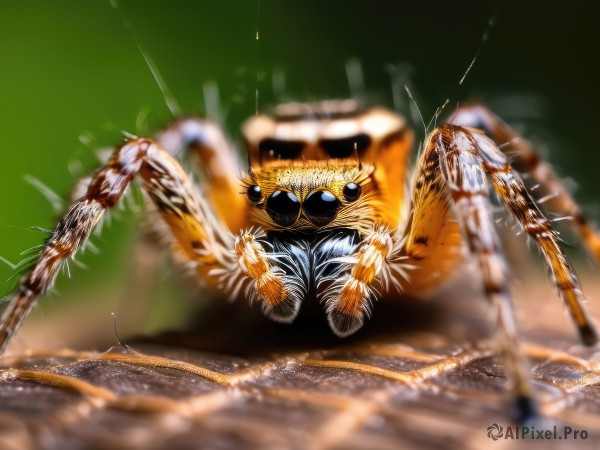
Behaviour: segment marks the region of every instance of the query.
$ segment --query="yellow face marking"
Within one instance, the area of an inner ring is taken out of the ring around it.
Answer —
[[[362,172],[356,165],[330,165],[328,161],[312,161],[308,162],[302,161],[279,161],[271,164],[265,168],[254,178],[255,184],[260,185],[266,199],[279,187],[293,192],[298,198],[302,202],[311,191],[320,188],[326,189],[333,193],[340,201],[344,201],[343,188],[347,183],[360,181]]]
[[[366,172],[355,164],[340,164],[339,161],[329,160],[325,161],[274,161],[261,170],[249,175],[243,182],[246,187],[258,185],[262,193],[262,201],[251,208],[251,217],[255,224],[261,225],[271,229],[297,229],[342,227],[366,230],[370,228],[374,222],[381,218],[383,211],[382,204],[379,199],[372,179]],[[301,204],[305,201],[309,194],[317,190],[325,190],[334,195],[341,205],[334,220],[326,225],[319,227],[308,220],[303,210],[297,220],[290,225],[280,226],[268,215],[266,203],[273,193],[280,190],[292,192]],[[355,183],[361,187],[361,194],[358,199],[348,202],[343,193],[344,187],[349,183]]]

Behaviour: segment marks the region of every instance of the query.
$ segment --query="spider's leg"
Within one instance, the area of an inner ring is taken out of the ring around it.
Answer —
[[[583,296],[579,280],[574,270],[560,246],[557,234],[547,219],[530,196],[523,181],[515,170],[511,166],[507,158],[490,139],[481,132],[448,125],[444,130],[449,134],[457,136],[475,146],[477,156],[482,162],[485,172],[489,175],[494,188],[520,225],[535,241],[545,258],[553,276],[554,283],[561,294],[577,327],[582,340],[587,345],[594,345],[598,340],[598,334],[583,305]]]
[[[453,124],[483,130],[499,147],[503,153],[510,155],[511,163],[514,169],[530,177],[530,184],[535,185],[536,189],[533,193],[536,198],[545,198],[544,207],[564,217],[570,218],[569,222],[583,241],[587,249],[599,263],[600,261],[600,236],[595,228],[589,222],[574,199],[555,172],[550,163],[541,159],[532,144],[518,134],[507,124],[486,108],[481,106],[462,106],[454,113],[449,122]]]
[[[221,269],[232,271],[246,263],[245,255],[254,256],[247,252],[240,256],[231,248],[232,237],[223,230],[205,200],[198,196],[193,185],[179,164],[153,141],[148,139],[132,139],[117,149],[109,160],[94,176],[89,184],[86,195],[72,205],[64,215],[42,250],[39,258],[29,274],[21,282],[15,295],[11,300],[0,321],[0,355],[4,350],[10,339],[35,304],[38,298],[51,289],[59,270],[68,259],[76,254],[106,211],[116,205],[137,174],[144,180],[144,187],[172,233],[176,254],[192,263],[193,269],[198,276],[206,278],[216,284],[218,280],[209,274],[211,270]],[[273,300],[272,291],[287,293],[284,288],[276,288],[283,285],[283,276],[275,276],[273,282],[266,287],[257,286],[258,296],[266,301]],[[269,263],[260,265],[262,269],[270,269]],[[247,276],[262,274],[258,271]],[[254,247],[252,243],[245,247]]]
[[[507,367],[508,378],[512,382],[515,395],[518,419],[522,424],[537,415],[526,362],[517,337],[517,328],[505,265],[499,247],[490,204],[488,200],[488,189],[484,166],[480,158],[474,141],[467,130],[450,125],[444,125],[433,132],[429,139],[425,152],[435,154],[439,157],[441,173],[451,197],[454,210],[471,253],[479,265],[483,278],[486,297],[494,307],[503,356]]]
[[[46,243],[33,269],[20,284],[16,294],[11,300],[0,321],[0,353],[2,353],[11,337],[35,304],[38,297],[50,290],[61,267],[85,242],[96,225],[103,216],[106,209],[115,205],[139,169],[144,156],[151,146],[151,142],[141,141],[131,145],[124,145],[99,172],[89,184],[87,194],[69,208]]]
[[[408,257],[406,263],[412,267],[409,276],[409,282],[403,285],[407,294],[417,297],[428,294],[457,272],[456,267],[464,261],[463,238],[460,226],[452,209],[452,202],[450,192],[440,171],[440,154],[428,143],[418,161],[412,182],[412,196],[410,204],[410,215],[406,228],[397,230],[405,236],[401,253]]]
[[[245,225],[248,205],[245,196],[239,194],[241,190],[239,169],[240,165],[239,156],[224,134],[221,128],[209,120],[197,118],[185,118],[174,123],[157,135],[156,139],[160,146],[173,155],[183,150],[193,154],[203,193],[208,199],[219,219],[225,223],[230,230],[239,230]]]

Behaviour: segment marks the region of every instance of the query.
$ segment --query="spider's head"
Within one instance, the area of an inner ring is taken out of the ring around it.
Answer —
[[[243,132],[248,150],[250,171],[244,182],[248,199],[254,205],[253,216],[259,224],[272,229],[292,229],[345,227],[358,229],[367,228],[379,215],[379,204],[373,165],[379,160],[381,149],[389,147],[390,140],[398,141],[398,136],[404,133],[405,125],[402,118],[386,110],[361,108],[355,100],[336,100],[313,103],[291,103],[278,106],[272,116],[255,116],[244,125]]]
[[[294,161],[273,163],[259,171],[252,171],[244,181],[247,198],[254,206],[253,213],[257,221],[268,228],[284,229],[329,228],[337,226],[360,228],[360,223],[363,218],[372,217],[376,212],[372,179],[357,164],[347,164],[331,165],[326,161],[301,161]]]

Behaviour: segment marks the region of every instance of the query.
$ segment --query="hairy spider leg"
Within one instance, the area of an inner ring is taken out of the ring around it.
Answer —
[[[556,233],[528,193],[522,180],[499,148],[480,131],[452,125],[443,125],[430,136],[416,174],[413,196],[413,210],[404,252],[410,257],[409,263],[416,266],[406,290],[410,294],[416,286],[412,282],[428,272],[422,270],[421,262],[429,257],[431,251],[443,251],[439,241],[439,235],[450,242],[446,250],[460,244],[460,235],[455,235],[455,218],[459,223],[471,253],[477,261],[484,278],[486,295],[496,312],[497,328],[501,337],[502,350],[515,394],[518,420],[523,423],[536,414],[526,363],[518,343],[516,321],[514,316],[504,260],[500,252],[488,197],[486,174],[490,177],[493,187],[521,226],[538,244],[552,272],[554,283],[561,293],[577,326],[583,342],[590,346],[597,341],[597,334],[582,304],[583,297],[578,278],[559,245]],[[446,213],[436,212],[440,205],[434,208],[420,206],[431,202],[431,198],[448,196],[444,191],[450,195],[454,218],[447,217],[442,223],[437,220],[451,211],[445,208]],[[429,247],[430,239],[438,235],[434,248]],[[440,259],[431,257],[433,264]],[[428,223],[419,224],[428,218]]]
[[[245,196],[241,191],[240,174],[240,159],[238,154],[218,125],[208,120],[197,118],[185,118],[174,123],[157,135],[156,139],[160,146],[173,155],[183,150],[191,153],[196,157],[195,164],[201,185],[201,190],[208,200],[216,215],[233,233],[247,226],[249,205]]]
[[[233,232],[241,231],[246,222],[248,203],[244,195],[240,193],[241,188],[238,169],[239,163],[239,156],[219,126],[213,122],[202,118],[189,117],[171,123],[155,137],[158,144],[172,156],[180,157],[184,161],[191,160],[199,191],[207,200],[218,219]],[[130,328],[143,323],[142,318],[148,308],[148,303],[159,269],[159,258],[167,243],[173,240],[166,225],[158,216],[156,208],[148,201],[145,206],[146,210],[135,245],[132,262],[129,269],[132,281],[128,286],[123,304],[127,311],[126,318],[135,315],[138,319],[131,321]]]
[[[400,253],[408,257],[407,262],[413,269],[410,273],[409,282],[404,284],[403,288],[408,295],[417,297],[429,294],[457,273],[456,268],[464,261],[463,238],[460,226],[455,217],[449,190],[440,171],[439,153],[426,148],[421,154],[417,163],[411,186],[410,216],[406,227],[397,231],[405,236],[404,243]]]
[[[471,253],[478,262],[484,278],[485,293],[496,311],[497,327],[501,337],[502,348],[515,395],[518,420],[523,423],[535,416],[536,408],[532,398],[532,391],[526,369],[526,364],[517,340],[517,330],[508,283],[505,264],[500,251],[488,199],[487,174],[490,178],[493,187],[523,229],[533,238],[544,255],[553,275],[553,281],[560,292],[578,328],[582,341],[589,346],[597,342],[597,333],[582,303],[583,297],[578,278],[559,245],[557,235],[528,192],[523,181],[511,166],[507,158],[495,144],[480,131],[452,125],[443,125],[430,136],[425,152],[437,153],[440,163],[440,169],[450,193],[456,216],[461,226]]]
[[[511,166],[506,155],[501,152],[492,140],[487,137],[482,131],[472,130],[465,133],[476,144],[477,154],[482,161],[485,172],[489,175],[494,188],[517,221],[535,242],[544,256],[551,271],[554,284],[561,294],[577,327],[583,343],[587,345],[594,345],[598,340],[598,334],[583,305],[584,298],[579,280],[574,270],[559,244],[559,239],[557,233],[531,197],[523,181],[515,170]]]
[[[0,321],[0,354],[4,351],[10,339],[34,306],[38,298],[50,290],[62,265],[83,246],[91,233],[106,211],[116,205],[138,173],[142,177],[145,189],[173,235],[173,250],[176,256],[187,261],[197,276],[214,285],[221,283],[220,278],[210,273],[219,270],[232,274],[238,285],[248,282],[258,298],[269,304],[287,301],[286,294],[290,291],[283,286],[287,278],[279,271],[270,277],[273,267],[265,258],[262,246],[257,240],[243,239],[244,245],[233,247],[235,237],[225,231],[204,200],[197,196],[195,188],[177,161],[150,139],[136,139],[125,142],[93,177],[89,184],[86,195],[72,205],[66,212],[42,250],[38,260],[29,274],[23,279]]]
[[[530,177],[529,184],[536,185],[536,189],[531,192],[537,198],[544,198],[544,208],[569,219],[569,224],[574,228],[590,254],[594,257],[596,261],[600,263],[600,237],[596,229],[591,225],[579,206],[555,172],[550,163],[542,159],[531,143],[522,137],[490,110],[482,106],[460,106],[450,119],[450,123],[466,127],[481,129],[499,146],[503,153],[509,156],[513,168]]]
[[[505,262],[501,252],[494,224],[492,209],[488,199],[489,189],[486,177],[486,169],[478,154],[478,149],[470,132],[462,128],[450,125],[443,125],[431,134],[424,152],[434,154],[440,165],[440,171],[450,195],[452,205],[467,244],[470,253],[477,262],[483,277],[485,295],[493,307],[495,315],[497,331],[508,377],[512,384],[518,421],[523,424],[536,417],[537,411],[533,397],[533,392],[528,372],[528,366],[518,339],[518,333]]]
[[[203,194],[197,201],[203,204],[209,204],[210,208],[206,207],[206,214],[213,212],[220,223],[214,226],[219,229],[225,226],[234,233],[249,227],[249,204],[240,181],[240,165],[239,156],[219,126],[208,120],[190,117],[176,121],[157,135],[157,141],[168,153],[174,155],[178,153],[191,154],[194,158],[194,167],[199,177],[200,186],[197,190]],[[262,301],[263,312],[273,319],[282,322],[291,322],[297,315],[306,287],[294,270],[288,270],[290,255],[284,254],[271,255],[268,242],[265,235],[261,232],[242,231],[237,237],[231,237],[238,264],[234,267],[228,264],[197,274],[200,279],[212,278],[208,284],[215,284],[233,298],[237,296],[245,285],[245,295],[252,301],[258,299]],[[184,268],[188,264],[189,252],[183,251]],[[287,284],[285,288],[281,281],[283,273]],[[174,251],[176,256],[183,252]],[[204,269],[209,266],[201,265]]]
[[[577,275],[560,247],[557,234],[529,194],[523,181],[511,166],[507,156],[481,131],[446,125],[437,130],[447,130],[439,136],[453,134],[456,138],[475,146],[478,158],[482,161],[485,173],[489,175],[494,188],[520,225],[535,241],[544,255],[552,274],[554,283],[561,294],[575,322],[583,342],[587,345],[593,345],[598,339],[596,330],[582,304],[584,299]],[[440,190],[435,175],[438,156],[433,153],[425,152],[415,178],[415,187],[413,195],[413,212],[404,251],[410,258],[409,263],[419,268],[411,274],[411,282],[405,289],[411,294],[418,293],[420,285],[419,277],[429,277],[439,257],[429,259],[433,265],[424,271],[421,260],[423,255],[430,256],[427,252],[444,252],[444,247],[452,248],[460,236],[454,234],[456,230],[452,220],[443,225],[437,220],[443,215],[439,206],[428,205],[424,207],[435,196],[428,192]],[[432,236],[443,236],[447,233],[451,233],[444,238],[451,243],[435,241],[433,247],[430,241]],[[442,234],[436,228],[435,223],[448,228]],[[441,260],[452,261],[452,253],[447,253]],[[422,286],[432,286],[430,278]]]

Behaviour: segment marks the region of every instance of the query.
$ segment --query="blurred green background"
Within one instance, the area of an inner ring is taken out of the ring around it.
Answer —
[[[362,65],[365,97],[407,113],[410,109],[402,85],[408,82],[427,121],[446,98],[450,100],[447,113],[460,101],[476,100],[487,104],[533,139],[559,168],[559,172],[578,181],[578,197],[596,219],[599,154],[597,142],[600,96],[597,65],[600,44],[592,1],[572,1],[558,9],[543,2],[417,2],[372,0],[320,1],[313,0],[163,1],[121,0],[121,8],[186,113],[205,114],[203,92],[207,83],[218,86],[225,126],[235,141],[241,120],[255,112],[255,89],[259,90],[259,110],[264,111],[277,101],[351,96],[345,71],[349,58]],[[27,174],[37,178],[65,197],[75,181],[68,168],[81,161],[82,174],[96,166],[93,149],[117,144],[122,129],[136,134],[158,129],[172,119],[160,92],[119,15],[105,0],[1,1],[0,2],[0,155],[0,256],[16,263],[21,251],[41,242],[45,235],[28,227],[53,228],[56,220],[49,202],[22,178]],[[100,255],[86,254],[81,259],[90,270],[73,269],[74,283],[61,276],[54,300],[83,287],[102,293],[123,285],[129,274],[126,255],[131,250],[135,220],[126,212],[123,220],[114,221],[94,243],[103,250]],[[457,84],[476,52],[488,22],[494,16],[496,24],[463,86]],[[58,302],[51,300],[35,314],[48,314]],[[11,269],[0,263],[0,281],[9,278]],[[395,103],[391,80],[395,80]],[[255,37],[260,32],[258,47]]]

